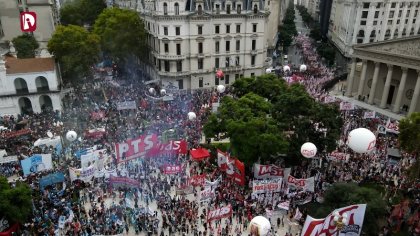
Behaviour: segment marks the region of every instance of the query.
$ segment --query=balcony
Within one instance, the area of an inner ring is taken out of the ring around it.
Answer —
[[[234,65],[236,66],[223,67],[225,68],[221,67],[223,68],[216,68],[215,66],[214,71],[215,72],[219,69],[223,71],[224,73],[231,72],[240,72],[242,69],[242,67],[238,65],[239,66]]]
[[[186,59],[186,56],[184,55],[178,55],[162,54],[154,52],[153,52],[154,57],[158,59],[167,60],[181,60]]]
[[[190,75],[191,72],[190,71],[174,72],[158,71],[158,73],[160,76],[175,77],[181,77]]]

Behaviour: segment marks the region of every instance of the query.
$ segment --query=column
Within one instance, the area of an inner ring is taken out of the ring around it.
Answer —
[[[414,112],[418,104],[418,102],[420,99],[420,70],[417,70],[418,75],[414,91],[413,96],[411,101],[408,115],[409,115]]]
[[[386,103],[388,98],[390,86],[392,78],[393,69],[393,65],[389,64],[387,64],[388,70],[385,85],[383,92],[382,98],[381,101],[380,108],[384,108],[386,107]]]
[[[371,104],[375,103],[374,102],[375,93],[378,80],[380,65],[380,63],[379,62],[375,62],[375,67],[373,77],[373,79],[370,90],[369,95],[368,103]]]
[[[402,71],[402,76],[400,82],[397,96],[396,101],[395,103],[392,111],[395,113],[398,113],[400,109],[403,95],[405,90],[405,86],[407,77],[407,71],[408,69],[404,67],[401,67]]]
[[[363,89],[365,82],[366,78],[367,64],[367,60],[363,59],[365,60],[362,60],[362,70],[359,83],[358,89],[357,96],[361,96],[363,91]]]
[[[354,76],[356,68],[357,62],[356,63],[356,58],[352,58],[351,68],[349,76],[347,80],[347,83],[346,96],[350,97],[352,96],[352,92],[354,80]]]

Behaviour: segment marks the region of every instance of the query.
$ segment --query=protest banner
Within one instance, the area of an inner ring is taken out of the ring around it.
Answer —
[[[210,187],[206,187],[204,190],[200,191],[200,202],[204,202],[210,200],[214,198],[216,194],[215,193],[215,189],[214,189]]]
[[[315,219],[308,215],[305,221],[302,231],[301,236],[333,235],[331,232],[334,232],[334,235],[343,236],[349,235],[360,236],[363,224],[366,207],[366,204],[359,204],[357,205],[353,205],[337,209],[331,212],[326,218],[322,219]],[[333,212],[337,211],[340,215],[347,214],[347,225],[345,225],[339,232],[335,223],[334,222],[334,216]]]
[[[2,134],[2,137],[6,139],[9,139],[19,137],[19,136],[31,134],[31,130],[29,129],[21,129],[21,130],[6,132]]]
[[[32,173],[38,173],[36,172],[52,169],[52,161],[51,154],[36,154],[21,161],[21,164],[24,175],[26,176]]]
[[[133,109],[137,109],[137,106],[135,101],[125,101],[123,102],[118,102],[117,105],[117,110],[124,110]]]
[[[355,108],[353,103],[343,101],[343,102],[340,103],[340,110],[343,111],[354,110]]]
[[[350,156],[350,154],[347,154],[336,150],[328,154],[327,158],[329,159],[327,160],[336,161],[342,161],[347,162],[349,160]]]
[[[297,205],[303,205],[308,203],[312,201],[312,195],[307,195],[307,196],[301,199],[298,199],[293,202]]]
[[[389,120],[391,119],[389,117],[385,126],[386,130],[386,132],[394,133],[395,134],[399,134],[399,122],[397,120],[393,121]]]
[[[91,112],[90,117],[91,115],[91,119],[97,121],[97,120],[101,120],[105,118],[105,112],[103,111],[98,111],[96,112]]]
[[[0,164],[8,163],[13,162],[14,162],[18,161],[18,157],[15,155],[13,156],[5,156],[1,157],[0,155]]]
[[[69,168],[69,173],[71,181],[78,180],[80,180],[86,182],[92,181],[94,177],[96,171],[96,167],[93,165],[91,165],[90,167],[77,169],[72,167]]]
[[[190,176],[189,183],[190,185],[195,186],[203,186],[206,181],[207,175],[208,174],[202,174],[200,175],[195,175],[191,177]]]
[[[336,98],[332,96],[325,96],[324,101],[324,103],[332,103],[336,101]]]
[[[287,179],[287,183],[289,187],[303,190],[304,191],[314,192],[314,188],[315,184],[314,181],[314,177],[312,177],[305,179],[298,179],[290,175],[289,175]]]
[[[228,154],[223,152],[219,150],[217,150],[217,162],[220,169],[225,172],[231,179],[232,177],[234,181],[242,186],[246,185],[245,184],[245,168],[244,164],[240,161],[238,159],[229,157]]]
[[[184,170],[183,169],[182,165],[164,165],[163,168],[163,173],[166,174],[175,174],[180,173]]]
[[[364,114],[364,119],[374,119],[376,116],[376,112],[374,111],[365,111]]]
[[[229,206],[222,207],[214,210],[209,211],[207,217],[207,221],[210,222],[214,220],[216,220],[228,217],[232,214],[232,209],[231,205],[227,205]]]
[[[288,200],[286,201],[281,202],[277,205],[278,207],[278,208],[288,211],[290,206],[290,201]]]
[[[82,168],[86,168],[89,166],[93,164],[98,169],[103,169],[103,161],[106,150],[107,149],[103,149],[99,150],[96,150],[92,151],[80,156],[81,164]],[[102,165],[100,165],[100,160],[102,160]]]
[[[50,174],[44,177],[39,180],[40,189],[42,190],[47,186],[53,185],[57,183],[64,182],[65,178],[63,173],[59,172],[52,174]]]
[[[270,192],[280,192],[282,188],[282,178],[277,178],[279,179],[263,180],[254,180],[253,182],[253,186],[252,190],[253,194],[258,194]]]
[[[258,179],[271,178],[281,178],[287,176],[290,172],[290,168],[286,168],[284,169],[278,166],[272,165],[268,165],[254,164],[253,168],[254,174],[254,178]]]
[[[118,177],[110,175],[109,182],[112,187],[121,186],[126,187],[139,188],[140,186],[140,184],[138,180],[129,178],[127,177]]]
[[[179,195],[185,195],[192,194],[194,192],[194,188],[191,186],[185,185],[181,187],[176,187],[176,194]]]

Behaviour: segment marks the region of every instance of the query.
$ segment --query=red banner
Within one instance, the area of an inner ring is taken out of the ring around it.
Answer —
[[[219,168],[223,171],[225,171],[227,175],[234,179],[234,181],[243,186],[245,185],[245,167],[243,163],[237,159],[235,158],[229,158],[227,153],[223,153],[222,151],[218,150],[217,149],[218,155],[218,160],[217,160]]]
[[[24,135],[32,133],[30,129],[20,129],[22,130],[13,131],[4,133],[3,136],[3,137],[7,139],[12,138],[13,138]]]
[[[286,168],[284,169],[278,166],[272,165],[268,165],[254,164],[254,178],[258,179],[267,178],[280,178],[288,175],[289,172],[290,174],[290,168]]]
[[[97,112],[92,112],[90,115],[92,120],[103,120],[101,119],[105,118],[105,112],[103,111],[99,111]]]
[[[229,205],[227,206],[213,210],[209,211],[207,217],[207,221],[209,222],[211,221],[220,219],[228,217],[232,214],[232,209],[231,205]]]
[[[192,176],[189,180],[190,185],[197,186],[203,186],[205,182],[207,175],[205,174],[201,174],[203,175],[198,175]]]
[[[187,154],[187,145],[186,141],[182,140],[178,141],[169,141],[169,143],[162,144],[158,139],[158,136],[155,134],[150,134],[148,135],[143,135],[134,139],[130,139],[125,142],[116,144],[115,147],[117,162],[122,162],[134,159],[141,157],[150,157],[167,153],[174,153]]]
[[[139,181],[137,181],[137,180],[125,177],[116,177],[111,175],[109,181],[112,186],[117,185],[119,185],[131,187],[136,187],[136,188],[140,187]]]
[[[163,173],[168,174],[175,174],[179,173],[183,171],[183,169],[182,165],[164,165],[163,168]]]

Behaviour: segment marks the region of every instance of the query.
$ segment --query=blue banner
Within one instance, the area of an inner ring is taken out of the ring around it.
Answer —
[[[56,184],[57,183],[64,182],[65,178],[63,173],[59,172],[56,173],[52,174],[51,174],[44,177],[39,180],[40,188],[42,190],[47,186]]]
[[[21,164],[24,175],[26,176],[32,173],[35,173],[40,171],[52,169],[52,165],[51,154],[37,154],[21,161]]]

